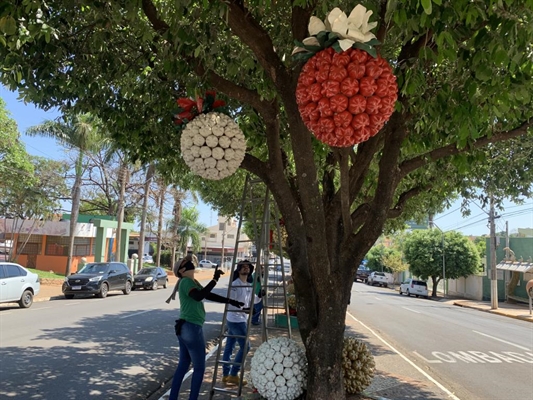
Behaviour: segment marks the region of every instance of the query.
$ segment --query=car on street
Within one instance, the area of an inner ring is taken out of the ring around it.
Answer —
[[[133,282],[133,278],[125,263],[118,262],[96,262],[86,264],[81,270],[76,273],[65,278],[62,288],[65,298],[71,299],[78,294],[93,294],[99,298],[103,298],[107,297],[109,291],[121,290],[125,295],[129,295],[131,291]]]
[[[152,256],[148,254],[144,254],[142,259],[143,263],[147,263],[152,264],[154,263],[153,258]]]
[[[376,285],[387,287],[388,285],[388,278],[385,272],[379,272],[373,271],[375,272],[371,272],[367,279],[366,283],[373,286]]]
[[[359,267],[356,273],[356,276],[354,280],[355,281],[357,282],[358,280],[364,283],[366,282],[368,278],[372,271],[369,269],[365,267]]]
[[[143,288],[143,289],[147,289],[156,290],[160,287],[167,288],[168,282],[168,277],[166,272],[163,268],[159,267],[143,267],[138,273],[134,275],[133,279],[133,283],[132,290]]]
[[[209,260],[205,259],[200,261],[199,260],[198,266],[202,268],[216,268],[217,264]]]
[[[21,308],[28,308],[32,305],[34,296],[38,294],[40,290],[40,280],[39,276],[16,263],[4,262],[0,262],[0,303],[17,302]]]
[[[427,285],[426,281],[409,278],[405,281],[400,284],[399,294],[401,295],[406,292],[407,296],[414,295],[417,297],[421,296],[427,298],[428,298],[428,292]]]

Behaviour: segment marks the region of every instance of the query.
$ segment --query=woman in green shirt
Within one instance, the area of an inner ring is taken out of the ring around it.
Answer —
[[[179,261],[175,269],[180,279],[176,285],[180,301],[180,319],[176,321],[175,330],[180,344],[179,362],[174,375],[169,400],[177,400],[181,386],[182,381],[192,362],[194,369],[192,376],[189,400],[197,400],[205,371],[205,341],[203,333],[203,325],[205,321],[205,310],[202,300],[205,299],[217,302],[230,304],[242,308],[243,303],[223,297],[211,292],[220,277],[224,272],[216,268],[213,279],[204,287],[194,279],[194,272],[195,266],[191,255]]]

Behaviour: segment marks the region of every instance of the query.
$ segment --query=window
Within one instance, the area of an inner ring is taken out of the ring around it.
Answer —
[[[22,270],[22,269],[15,265],[9,265],[9,264],[4,266],[6,274],[6,277],[12,277],[25,276],[27,275],[26,271]]]
[[[4,265],[0,264],[0,279],[4,279],[5,278]]]
[[[219,223],[219,229],[220,231],[224,231],[225,229],[225,223]]]
[[[213,233],[212,232],[209,236],[210,239],[213,239],[214,238],[215,240],[217,235]]]
[[[68,255],[69,237],[59,236],[48,236],[46,242],[45,255],[53,255],[66,256]],[[94,243],[91,247],[91,238],[81,237],[75,237],[74,245],[73,256],[83,256],[94,255],[94,250],[95,246]]]
[[[42,235],[35,235],[19,234],[17,242],[17,253],[20,254],[32,255],[35,254],[41,254],[42,239]]]
[[[229,239],[234,239],[235,235],[233,234],[228,234],[227,237]]]

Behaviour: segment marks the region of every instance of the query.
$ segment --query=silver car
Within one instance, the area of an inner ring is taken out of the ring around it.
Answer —
[[[40,279],[38,275],[29,271],[25,268],[18,264],[9,262],[0,262],[0,303],[18,302],[19,306],[22,308],[28,308],[32,305],[34,296],[38,294],[40,290]]]

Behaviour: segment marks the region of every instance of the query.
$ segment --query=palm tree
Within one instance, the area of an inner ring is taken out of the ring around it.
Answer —
[[[186,255],[188,242],[191,242],[191,246],[194,253],[197,253],[201,248],[201,235],[207,233],[207,228],[205,225],[198,222],[199,212],[195,207],[182,209],[181,219],[177,228],[177,232],[179,236],[178,248]]]
[[[75,179],[72,191],[72,203],[70,221],[69,243],[67,261],[65,276],[70,275],[74,249],[75,234],[75,230],[79,213],[84,156],[87,152],[91,152],[97,150],[101,144],[102,134],[99,128],[98,120],[93,116],[89,114],[79,114],[71,116],[66,115],[65,122],[57,120],[47,120],[42,124],[30,127],[25,133],[30,136],[42,136],[55,139],[64,147],[77,150],[77,157],[75,163]]]

